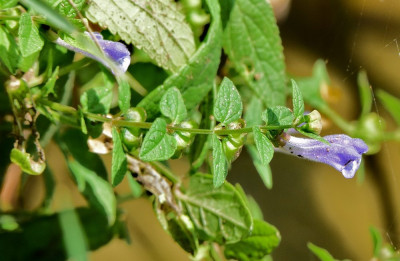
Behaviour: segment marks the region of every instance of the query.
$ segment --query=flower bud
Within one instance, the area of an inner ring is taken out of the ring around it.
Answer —
[[[320,113],[316,110],[313,110],[312,112],[304,116],[305,122],[305,124],[300,128],[303,130],[307,132],[315,133],[316,134],[320,134],[322,129],[322,122]]]

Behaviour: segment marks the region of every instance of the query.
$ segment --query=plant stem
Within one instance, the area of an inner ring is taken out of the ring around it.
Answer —
[[[212,134],[221,135],[239,134],[246,133],[251,133],[253,128],[248,127],[237,129],[222,129],[216,130],[204,129],[186,128],[174,126],[167,126],[168,131],[176,131],[187,132],[195,134],[204,134],[208,135]],[[94,121],[105,122],[111,122],[113,126],[126,127],[131,127],[145,129],[150,129],[153,123],[147,122],[138,122],[128,121],[120,119],[113,119],[97,114],[86,112],[83,114],[89,119]],[[78,117],[77,111],[75,108],[58,103],[43,99],[38,99],[37,102],[47,106],[51,108],[52,110],[64,113],[71,114],[76,117]],[[283,125],[281,126],[261,126],[260,129],[264,131],[273,130],[280,130],[290,128],[294,126],[290,125]]]

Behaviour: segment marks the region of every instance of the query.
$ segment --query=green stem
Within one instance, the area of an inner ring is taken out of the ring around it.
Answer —
[[[167,126],[169,131],[178,131],[187,132],[195,134],[204,134],[208,135],[212,134],[221,135],[239,134],[246,133],[251,133],[253,128],[249,127],[237,129],[222,129],[216,130],[204,129],[186,128],[174,126]],[[126,127],[131,127],[145,129],[150,129],[153,123],[147,122],[135,122],[117,119],[113,119],[97,114],[85,112],[84,115],[89,119],[94,121],[105,122],[111,122],[113,126]],[[77,111],[75,108],[47,100],[43,99],[39,99],[38,102],[51,108],[52,110],[57,111],[64,113],[71,114],[74,116],[78,117]],[[290,125],[283,125],[281,126],[261,126],[260,129],[264,131],[271,130],[280,130],[290,128],[294,126]]]

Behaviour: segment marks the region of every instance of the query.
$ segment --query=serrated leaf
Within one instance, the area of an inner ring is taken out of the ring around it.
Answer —
[[[105,114],[109,113],[112,101],[112,94],[113,96],[112,90],[114,82],[110,73],[102,71],[98,73],[93,79],[82,87],[82,88],[87,90],[81,95],[80,101],[85,112],[89,112],[99,114]]]
[[[253,126],[254,141],[260,157],[260,159],[262,163],[265,167],[268,167],[271,160],[274,154],[274,147],[272,143],[261,131],[259,127],[255,126],[254,128]]]
[[[19,55],[19,49],[13,37],[8,33],[7,28],[0,25],[0,62],[2,62],[7,68],[11,73],[14,73],[18,65],[20,53]]]
[[[308,244],[307,242],[307,246],[311,252],[315,254],[319,259],[321,261],[337,261],[328,251],[309,242]]]
[[[120,135],[116,128],[117,127],[112,127],[113,148],[112,152],[112,156],[111,175],[112,184],[114,187],[118,185],[123,179],[127,171],[127,161],[126,156],[124,152],[122,143]]]
[[[304,103],[303,99],[302,94],[299,88],[294,80],[292,80],[292,94],[293,108],[293,112],[295,119],[296,122],[298,122],[302,119],[304,112]]]
[[[172,157],[177,147],[177,144],[175,138],[167,133],[167,124],[165,120],[161,118],[157,118],[153,123],[150,129],[147,133],[143,141],[140,152],[139,156],[141,160],[148,161],[161,161],[166,160]]]
[[[248,84],[266,106],[285,105],[285,67],[282,47],[278,29],[271,5],[268,1],[260,0],[236,0],[224,33],[224,49],[233,63],[237,71],[244,77]]]
[[[185,193],[179,193],[177,196],[185,208],[193,223],[201,240],[211,240],[220,243],[224,242],[231,243],[236,242],[248,235],[251,231],[253,221],[249,211],[242,198],[233,186],[227,182],[218,188],[215,188],[213,184],[213,176],[204,174],[195,174],[190,179],[189,186]]]
[[[300,128],[296,128],[297,131],[303,135],[312,139],[318,140],[319,141],[328,145],[330,145],[330,144],[327,140],[320,136],[314,133],[306,132]]]
[[[111,186],[107,180],[107,173],[102,161],[96,154],[89,152],[86,139],[80,131],[71,129],[58,138],[58,142],[67,162],[67,164],[77,184],[78,188],[89,202],[92,205],[101,211],[107,218],[109,224],[114,224],[116,217],[116,199]]]
[[[45,97],[49,95],[50,93],[55,94],[54,88],[56,81],[58,78],[59,67],[57,66],[55,70],[54,70],[52,74],[49,78],[44,86],[41,90],[41,93],[43,97]]]
[[[213,158],[212,162],[213,168],[213,183],[215,188],[217,188],[221,186],[224,182],[228,173],[228,162],[223,150],[223,147],[221,142],[215,134],[213,134],[212,139],[212,149],[213,147],[212,154]]]
[[[27,57],[35,53],[40,51],[44,46],[44,42],[40,35],[37,27],[32,21],[31,16],[27,13],[23,13],[20,18],[20,25],[18,33],[20,50],[23,57]]]
[[[214,0],[206,0],[212,19],[206,39],[199,47],[197,51],[190,60],[189,64],[184,66],[176,73],[166,79],[163,85],[158,87],[144,98],[138,105],[138,107],[143,107],[147,113],[148,119],[153,119],[159,115],[159,103],[162,96],[169,88],[176,87],[179,89],[185,102],[186,107],[189,111],[198,105],[212,88],[219,64],[221,52],[222,32],[222,28],[220,18],[220,13],[219,2]]]
[[[187,112],[184,101],[180,92],[176,87],[172,87],[165,93],[161,99],[160,106],[160,110],[163,115],[171,119],[173,123],[179,123],[186,119],[187,115]]]
[[[275,106],[277,107],[273,107],[269,108],[263,112],[262,117],[266,124],[272,126],[277,126],[292,125],[294,118],[293,113],[287,107],[281,106]]]
[[[261,160],[260,156],[256,147],[252,145],[247,145],[246,147],[252,159],[254,165],[257,171],[265,186],[269,189],[271,189],[273,185],[272,174],[270,167],[263,164]]]
[[[182,65],[186,64],[195,51],[195,47],[192,30],[185,21],[184,15],[179,12],[175,2],[168,0],[161,1],[161,0],[148,1],[144,0],[120,0],[116,1],[100,0],[93,0],[89,4],[86,14],[88,19],[105,27],[114,34],[118,34],[126,43],[132,43],[136,47],[143,50],[163,68],[176,72]]]
[[[232,82],[232,81],[225,77],[221,83],[220,87],[218,91],[214,107],[214,115],[217,121],[227,124],[237,120],[241,117],[243,107],[240,95],[236,88]]]
[[[231,258],[236,259],[242,261],[247,261],[256,260],[260,259],[269,254],[279,245],[280,241],[280,235],[277,229],[273,226],[264,221],[258,220],[254,220],[254,227],[251,235],[234,244],[226,244],[224,253],[227,258]]]
[[[385,108],[395,120],[398,125],[400,125],[400,99],[382,90],[378,90],[377,93],[378,98]]]
[[[131,94],[130,90],[130,86],[128,82],[123,80],[121,80],[120,82],[119,80],[118,97],[118,104],[122,112],[126,112],[130,107]]]
[[[79,11],[81,11],[85,4],[85,0],[72,0],[73,4],[74,3],[75,8],[71,5],[69,1],[67,0],[62,0],[61,3],[58,1],[56,2],[60,3],[57,5],[59,10],[60,14],[65,16],[69,18],[73,18],[76,17],[77,13],[75,9],[76,8]]]

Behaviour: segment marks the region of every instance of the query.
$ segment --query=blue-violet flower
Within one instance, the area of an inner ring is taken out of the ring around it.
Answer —
[[[356,138],[352,138],[346,135],[342,134],[325,136],[324,139],[328,141],[330,145],[324,143],[317,140],[302,138],[291,136],[287,133],[283,133],[279,140],[281,147],[276,148],[277,151],[314,161],[324,163],[330,165],[342,173],[345,178],[353,178],[361,162],[362,154],[368,152],[368,147],[363,140]]]
[[[125,73],[130,64],[130,53],[126,46],[122,43],[108,40],[104,40],[101,34],[97,32],[92,33],[95,37],[105,55],[109,58],[115,62],[119,70]],[[87,51],[72,45],[66,42],[60,38],[55,39],[55,43],[60,45],[72,51],[80,53],[86,56],[98,61],[107,67],[111,69],[109,63],[100,57],[93,54]],[[88,35],[90,33],[84,32]],[[113,71],[114,74],[117,73]]]

